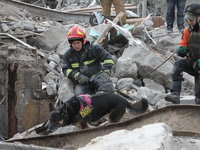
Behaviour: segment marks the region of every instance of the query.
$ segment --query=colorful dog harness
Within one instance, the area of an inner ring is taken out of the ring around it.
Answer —
[[[84,118],[91,113],[92,108],[91,103],[91,97],[90,99],[89,95],[80,95],[77,97],[80,101],[81,105],[79,113],[82,117],[83,118]]]
[[[75,97],[80,101],[80,108],[79,112],[74,118],[72,121],[72,123],[84,118],[85,118],[89,121],[91,120],[91,116],[92,108],[90,95],[80,95]]]
[[[79,95],[79,97],[84,97],[84,99],[87,104],[88,105],[89,105],[92,110],[91,103],[91,99],[89,95]],[[82,110],[84,107],[82,103],[81,104],[80,110]]]

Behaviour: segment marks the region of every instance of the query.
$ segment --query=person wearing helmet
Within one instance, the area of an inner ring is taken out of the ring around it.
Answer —
[[[64,75],[73,80],[75,84],[75,95],[86,94],[94,94],[101,91],[108,92],[114,92],[114,88],[112,82],[112,80],[110,80],[110,76],[112,65],[113,67],[114,62],[111,55],[102,47],[98,45],[90,44],[89,41],[86,41],[84,31],[79,27],[74,25],[68,33],[68,40],[71,45],[70,47],[65,53],[63,57],[63,64],[62,68]]]
[[[126,16],[126,12],[124,4],[124,0],[100,0],[101,2],[102,10],[102,14],[105,16],[109,15],[110,18],[111,8],[112,4],[113,4],[115,8],[116,14],[117,15],[122,11],[124,14],[121,19],[122,23],[122,24],[126,24],[127,22]]]
[[[177,6],[177,25],[180,33],[181,31],[181,34],[184,30],[185,29],[184,24],[184,11],[186,0],[167,0],[167,12],[166,16],[167,32],[168,34],[173,32],[173,26],[175,19],[175,6]]]
[[[182,73],[183,71],[188,73],[189,74],[194,76],[195,80],[195,102],[196,104],[200,104],[200,4],[191,4],[186,7],[185,12],[185,18],[187,21],[189,25],[184,31],[179,47],[177,52],[180,57],[185,57],[182,59],[180,59],[175,62],[172,72],[171,77],[172,75],[172,81],[171,93],[170,93],[165,96],[165,100],[171,102],[175,104],[179,104],[180,102],[181,82],[182,81],[183,81]]]

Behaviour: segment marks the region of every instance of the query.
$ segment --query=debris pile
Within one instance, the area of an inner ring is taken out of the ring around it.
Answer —
[[[70,46],[67,39],[67,34],[70,28],[77,25],[85,30],[87,40],[94,44],[104,29],[111,25],[117,34],[114,41],[111,37],[112,32],[108,33],[108,38],[101,41],[102,46],[113,56],[115,63],[112,69],[111,78],[115,88],[119,93],[127,98],[133,103],[139,100],[143,97],[147,98],[150,104],[150,111],[172,104],[165,101],[164,97],[171,87],[171,71],[175,60],[180,59],[174,53],[177,48],[181,38],[181,34],[177,31],[169,35],[162,33],[166,33],[166,29],[165,25],[155,28],[151,15],[142,21],[134,24],[128,24],[122,27],[117,25],[112,21],[108,20],[109,24],[102,23],[96,26],[87,26],[83,23],[73,21],[65,22],[56,22],[37,15],[32,14],[25,10],[20,9],[4,3],[0,2],[0,16],[1,20],[0,29],[0,55],[1,59],[0,64],[1,76],[0,109],[7,105],[5,95],[12,99],[11,92],[16,91],[15,115],[18,121],[14,123],[17,127],[16,132],[23,132],[40,123],[45,122],[49,113],[48,106],[49,101],[53,101],[57,106],[61,102],[65,102],[74,95],[73,82],[62,74],[62,58],[65,52]],[[194,85],[192,75],[184,74],[185,79],[183,83],[181,103],[194,104],[193,89]],[[36,110],[31,110],[28,115],[24,115],[31,107],[37,105]],[[35,118],[37,115],[37,121],[29,124],[29,118]],[[6,81],[9,81],[9,86],[13,86],[10,91],[6,91],[7,88]],[[16,79],[9,80],[12,75]],[[27,133],[20,136],[26,137]],[[6,137],[6,132],[2,132]]]

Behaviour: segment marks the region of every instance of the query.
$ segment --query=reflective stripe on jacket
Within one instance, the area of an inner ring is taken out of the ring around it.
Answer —
[[[79,72],[84,75],[90,78],[91,77],[95,74],[102,70],[106,69],[111,70],[112,66],[114,63],[111,55],[102,47],[98,45],[94,45],[90,44],[87,40],[86,44],[83,45],[83,47],[80,52],[75,51],[72,47],[68,49],[65,53],[63,57],[63,65],[62,67],[64,75],[74,80],[74,76],[76,72]]]

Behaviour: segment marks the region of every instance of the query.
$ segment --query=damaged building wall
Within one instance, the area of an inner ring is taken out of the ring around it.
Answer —
[[[7,120],[6,122],[7,118],[6,119],[7,115],[7,110],[6,112],[7,108],[6,102],[7,88],[7,78],[8,80],[7,71],[7,61],[5,57],[3,57],[4,50],[2,48],[0,51],[0,133],[2,133],[2,135],[7,135]]]
[[[54,101],[54,99],[44,99],[45,95],[42,91],[42,81],[47,69],[44,65],[43,59],[39,59],[28,50],[18,48],[10,50],[8,45],[7,50],[4,45],[4,50],[1,49],[0,57],[1,57],[0,63],[1,75],[0,80],[1,84],[0,89],[0,100],[2,101],[0,107],[0,134],[7,137],[11,137],[17,133],[20,133],[24,131],[29,129],[34,126],[44,122],[48,119],[49,115],[49,110],[48,103]],[[4,53],[7,53],[6,58],[4,54]]]
[[[43,73],[38,70],[40,69],[34,68],[33,64],[34,65],[38,65],[37,62],[36,63],[34,59],[32,60],[23,60],[18,62],[19,66],[17,70],[17,79],[15,83],[15,88],[17,99],[16,105],[15,107],[15,111],[17,119],[17,132],[21,132],[35,125],[34,123],[38,124],[39,123],[41,123],[39,117],[38,119],[39,115],[40,111],[39,112],[40,101],[36,100],[34,100],[38,98],[33,94],[41,90],[42,74]],[[37,123],[34,120],[34,119],[38,121]]]

